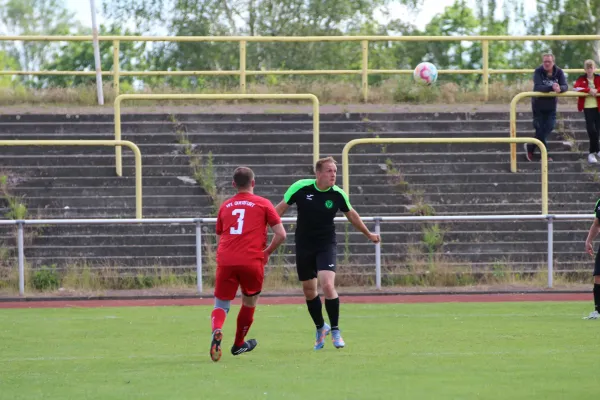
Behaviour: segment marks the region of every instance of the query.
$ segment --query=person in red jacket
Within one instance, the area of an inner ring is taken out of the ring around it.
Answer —
[[[598,97],[598,91],[600,88],[600,75],[595,74],[595,62],[592,60],[586,60],[584,64],[585,74],[579,77],[575,83],[574,88],[577,91],[590,94],[585,97],[579,97],[578,102],[578,112],[583,111],[585,119],[587,132],[589,137],[590,145],[589,149],[588,162],[594,164],[598,163],[598,158],[600,158],[600,97]]]

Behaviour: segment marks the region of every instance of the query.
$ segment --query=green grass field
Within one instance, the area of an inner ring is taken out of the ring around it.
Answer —
[[[260,343],[254,352],[233,358],[228,351],[233,338],[238,307],[233,308],[224,328],[226,352],[219,363],[213,363],[208,356],[210,307],[161,307],[74,309],[28,309],[0,310],[0,399],[266,399],[597,399],[597,375],[600,364],[600,321],[585,321],[581,318],[590,311],[590,303],[546,303],[472,303],[369,305],[342,305],[341,325],[347,347],[336,351],[329,339],[324,350],[313,352],[313,326],[304,306],[259,306],[249,337],[256,337]]]

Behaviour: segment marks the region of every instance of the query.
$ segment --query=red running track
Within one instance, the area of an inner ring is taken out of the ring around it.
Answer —
[[[531,301],[535,302],[544,301],[592,301],[591,293],[520,293],[516,294],[435,294],[413,295],[381,295],[341,296],[344,303],[355,303],[359,304],[368,303],[394,304],[411,303],[473,302],[522,302]],[[114,307],[165,306],[188,306],[213,305],[213,298],[182,298],[180,299],[129,299],[107,300],[25,300],[0,302],[0,309],[17,308],[81,308]],[[262,297],[258,303],[264,305],[305,304],[304,297],[295,296],[293,297]]]

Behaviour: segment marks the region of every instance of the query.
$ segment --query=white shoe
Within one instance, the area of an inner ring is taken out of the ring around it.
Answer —
[[[598,162],[595,154],[591,153],[588,156],[588,163],[593,164],[599,163]]]
[[[598,319],[600,318],[600,313],[599,315],[598,311],[594,311],[590,313],[588,317],[584,317],[583,319],[585,320]]]
[[[599,152],[595,154],[597,159],[600,159],[600,152]]]

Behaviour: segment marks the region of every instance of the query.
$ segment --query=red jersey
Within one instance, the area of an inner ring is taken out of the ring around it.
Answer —
[[[267,226],[273,226],[281,223],[281,219],[270,201],[262,197],[248,193],[239,193],[223,203],[219,210],[216,226],[216,234],[221,236],[217,251],[217,265],[222,266],[239,266],[248,265],[264,258],[263,252],[267,245]]]

